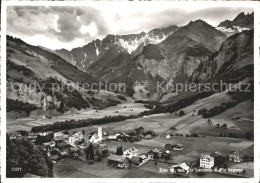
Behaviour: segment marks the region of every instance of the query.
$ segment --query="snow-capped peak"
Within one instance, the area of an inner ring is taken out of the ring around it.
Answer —
[[[137,49],[139,45],[143,43],[144,45],[144,46],[148,44],[157,44],[163,41],[164,40],[174,32],[172,32],[168,35],[164,35],[162,32],[162,37],[160,38],[157,34],[155,37],[153,33],[150,33],[152,34],[147,33],[143,36],[140,39],[136,38],[132,40],[127,40],[120,38],[116,40],[115,38],[116,45],[117,44],[118,44],[127,50],[129,54],[130,54]]]

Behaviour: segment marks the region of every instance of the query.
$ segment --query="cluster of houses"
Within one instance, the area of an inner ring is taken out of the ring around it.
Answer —
[[[42,145],[43,149],[54,163],[65,158],[70,157],[74,159],[80,159],[89,145],[92,144],[94,151],[94,157],[104,157],[108,156],[107,161],[108,165],[119,168],[126,168],[130,166],[139,167],[150,160],[155,160],[172,164],[171,169],[172,172],[180,172],[188,175],[190,168],[185,162],[178,164],[173,163],[172,154],[175,151],[182,151],[184,147],[182,144],[176,143],[167,143],[163,149],[154,148],[146,153],[139,154],[138,149],[134,147],[122,150],[122,154],[119,155],[110,153],[107,146],[104,142],[108,140],[112,141],[121,140],[132,141],[129,139],[138,140],[143,138],[150,139],[154,137],[150,134],[145,135],[147,136],[142,135],[143,128],[139,128],[136,136],[122,132],[108,134],[110,133],[103,132],[101,127],[99,127],[96,132],[89,134],[83,134],[83,132],[75,132],[71,135],[67,132],[48,132],[32,133],[11,135],[9,139],[26,138],[35,143]],[[202,155],[199,159],[199,165],[196,165],[203,169],[211,169],[214,167],[219,166],[220,160],[224,160],[229,163],[238,163],[244,160],[246,156],[239,154],[241,153],[236,151],[228,154],[227,156],[223,156],[220,152],[216,152],[209,155]],[[247,159],[252,160],[253,154],[252,157],[247,157]]]
[[[125,168],[129,167],[130,164],[136,167],[138,167],[145,163],[150,159],[148,156],[148,154],[143,153],[139,155],[138,150],[137,148],[133,147],[131,148],[130,148],[123,150],[123,154],[122,155],[110,154],[107,159],[108,161],[108,165],[113,166],[111,167],[121,168]]]
[[[91,144],[93,145],[95,158],[97,158],[100,154],[103,158],[104,157],[108,155],[108,148],[106,144],[102,143],[104,138],[103,137],[102,127],[99,127],[97,133],[93,133],[92,135],[85,135],[84,136],[82,132],[77,132],[70,136],[65,134],[61,132],[54,133],[54,138],[53,136],[54,143],[56,143],[55,147],[61,156],[62,158],[70,156],[74,158],[80,158],[79,154],[83,154],[87,147]],[[54,160],[52,155],[50,159]],[[47,142],[53,144],[53,140],[52,142]]]
[[[54,163],[61,159],[68,157],[78,157],[83,151],[90,143],[94,144],[95,152],[96,154],[97,149],[101,149],[102,152],[107,152],[102,154],[108,154],[108,148],[102,142],[107,140],[111,141],[115,141],[120,140],[133,142],[138,141],[142,139],[150,139],[154,137],[148,133],[146,136],[142,135],[142,132],[144,132],[144,128],[138,128],[140,133],[133,135],[134,134],[129,134],[122,132],[115,133],[103,132],[100,126],[96,132],[92,133],[86,135],[81,132],[76,132],[71,135],[67,132],[61,132],[63,131],[55,132],[41,132],[37,133],[29,132],[20,132],[16,134],[11,135],[9,139],[15,139],[26,138],[32,142],[42,146],[43,150],[45,150],[48,156],[52,159]],[[137,157],[138,152],[137,149],[129,149],[124,152],[127,158]]]
[[[189,166],[184,162],[177,164],[173,161],[172,156],[173,151],[179,151],[183,150],[183,145],[179,144],[166,144],[164,149],[155,148],[151,150],[147,153],[143,153],[140,155],[138,155],[138,151],[135,147],[124,150],[122,155],[110,154],[107,159],[110,166],[120,168],[126,168],[132,165],[135,167],[139,167],[143,164],[150,160],[157,161],[164,163],[173,164],[170,168],[170,172],[181,175],[186,176],[191,170],[191,166],[195,167],[200,169],[210,169],[215,171],[217,167],[220,171],[222,168],[220,167],[225,167],[224,164],[226,164],[226,166],[231,163],[238,163],[245,160],[245,154],[244,156],[239,152],[235,151],[231,152],[227,155],[223,155],[219,152],[215,152],[209,155],[201,155],[199,159],[199,164],[190,164]],[[253,159],[251,159],[247,157],[249,161]]]
[[[166,144],[165,147],[165,149],[170,150],[177,150],[178,151],[183,150],[183,145],[181,144]]]
[[[138,167],[145,163],[149,160],[160,160],[164,162],[170,161],[172,159],[172,155],[170,150],[166,149],[159,150],[158,148],[155,148],[146,153],[141,153],[143,154],[138,155],[138,149],[137,149],[134,147],[132,147],[124,150],[122,155],[120,155],[110,154],[108,158],[108,164],[114,167],[123,168],[125,168],[129,166],[129,164],[133,164],[136,167]]]
[[[227,155],[223,155],[219,152],[218,151],[208,155],[202,155],[200,158],[200,167],[203,168],[207,169],[211,169],[214,167],[223,167],[228,164],[231,163],[231,164],[236,163],[238,163],[248,161],[253,161],[253,154],[252,152],[250,156],[248,153],[246,155],[242,152],[235,151],[231,152]]]
[[[100,127],[97,134],[95,134],[92,136],[90,141],[93,143],[97,143],[102,140],[107,141],[105,140],[113,141],[117,141],[134,142],[139,141],[143,139],[144,139],[148,140],[153,138],[155,136],[151,134],[144,134],[144,128],[142,127],[140,127],[136,129],[138,129],[138,133],[136,134],[132,134],[131,132],[127,133],[123,132],[115,132],[117,133],[111,132],[102,132],[102,130]],[[102,136],[103,134],[103,138]]]
[[[54,132],[45,132],[35,133],[31,132],[27,133],[20,133],[11,135],[9,139],[20,139],[25,138],[36,144],[41,145],[43,149],[53,162],[54,163],[65,158],[70,157],[80,159],[81,157],[80,155],[84,153],[84,151],[89,144],[93,142],[94,151],[96,154],[98,153],[104,156],[108,155],[108,147],[104,144],[102,144],[103,137],[102,128],[98,128],[97,132],[90,135],[85,135],[81,132],[76,132],[71,135],[67,132],[61,132],[61,131],[53,133]]]
[[[171,151],[166,149],[162,150],[155,148],[151,150],[147,153],[143,153],[139,155],[138,154],[138,150],[134,147],[124,150],[122,155],[110,154],[107,159],[108,159],[108,165],[118,168],[127,168],[130,166],[139,167],[148,161],[153,160],[153,161],[157,160],[161,162],[167,162],[168,159],[169,160],[171,160]],[[177,164],[173,164],[170,168],[171,173],[176,174],[182,175],[186,175],[189,173],[190,167],[186,165],[185,161],[184,163]],[[163,160],[167,160],[166,161],[161,161]]]

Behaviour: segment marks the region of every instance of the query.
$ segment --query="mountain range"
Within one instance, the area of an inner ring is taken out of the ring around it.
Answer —
[[[141,32],[140,34],[118,35],[108,35],[102,40],[96,39],[82,47],[75,48],[70,51],[63,49],[59,50],[55,50],[55,53],[71,63],[76,66],[80,69],[85,71],[89,66],[99,59],[109,50],[111,46],[116,46],[120,47],[125,51],[130,54],[135,55],[141,52],[143,47],[148,44],[155,44],[159,43],[175,32],[179,28],[176,26],[170,26],[170,27],[159,29],[154,29],[148,32],[149,33]]]
[[[230,36],[236,33],[251,29],[254,27],[254,13],[248,14],[244,14],[246,13],[242,12],[231,21],[230,20],[226,20],[220,23],[217,27],[217,29],[223,32],[228,36]]]
[[[254,14],[248,14],[240,13],[233,21],[227,20],[220,23],[218,27],[214,27],[202,20],[190,21],[187,25],[179,27],[175,25],[164,28],[157,28],[147,32],[142,32],[138,34],[120,35],[108,35],[102,40],[94,40],[82,47],[75,48],[70,51],[65,49],[57,50],[51,50],[38,46],[33,46],[26,43],[19,39],[8,36],[7,43],[8,85],[15,82],[28,83],[35,81],[50,82],[47,78],[55,79],[56,81],[67,84],[79,82],[81,84],[86,82],[91,83],[99,81],[116,82],[124,82],[127,86],[127,93],[122,93],[138,100],[146,99],[153,100],[158,100],[158,94],[156,91],[156,82],[172,83],[197,82],[204,82],[223,79],[228,76],[230,80],[242,80],[246,77],[252,77],[253,70],[253,18]],[[93,94],[80,91],[73,93],[67,92],[66,94],[57,92],[52,96],[47,89],[44,101],[48,101],[49,108],[60,108],[62,101],[68,108],[72,107],[81,108],[92,106],[97,108],[96,103],[107,103],[101,106],[104,106],[121,102],[117,97],[98,97]],[[9,99],[23,101],[38,106],[42,106],[42,101],[41,97],[37,95],[38,99],[33,98],[29,99],[27,94],[23,93],[15,93],[10,91],[8,94]],[[136,80],[149,82],[149,86],[133,86]],[[233,32],[226,32],[229,28]],[[102,98],[101,102],[98,98]]]

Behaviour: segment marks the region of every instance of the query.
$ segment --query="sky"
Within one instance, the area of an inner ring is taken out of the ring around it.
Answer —
[[[193,20],[201,19],[213,26],[217,26],[221,21],[228,20],[233,20],[240,12],[251,13],[253,9],[234,7],[235,8],[225,7],[187,7],[183,8],[171,6],[166,3],[157,5],[151,4],[137,4],[118,5],[112,4],[102,4],[86,6],[7,6],[7,34],[20,38],[26,42],[33,45],[39,45],[53,50],[64,48],[70,50],[73,48],[80,47],[95,39],[102,39],[109,34],[115,34],[120,35],[125,34],[138,33],[144,31],[146,32],[154,28],[160,28],[167,27],[171,25],[185,25]]]

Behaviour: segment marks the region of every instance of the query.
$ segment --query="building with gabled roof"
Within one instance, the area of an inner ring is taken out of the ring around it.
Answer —
[[[52,142],[47,142],[43,143],[43,147],[47,149],[54,148],[56,144],[54,141],[50,141]]]
[[[241,156],[239,152],[235,151],[234,151],[230,153],[229,152],[228,157],[230,162],[239,163],[241,160]]]
[[[71,146],[71,145],[65,142],[57,144],[56,143],[56,147],[61,150],[68,148],[72,147]]]
[[[140,157],[132,157],[131,159],[133,164],[136,166],[139,166],[142,162],[142,158]]]
[[[123,151],[123,156],[125,156],[129,158],[136,157],[138,157],[138,149],[137,149],[134,147],[127,149]]]
[[[75,143],[76,141],[80,141],[84,138],[82,132],[78,132],[69,137],[69,142],[71,143]]]
[[[183,150],[183,145],[181,144],[174,144],[173,146],[172,144],[172,149],[175,150]]]
[[[183,150],[183,145],[181,144],[171,144],[169,143],[165,145],[165,148],[168,150]]]
[[[189,172],[190,167],[185,164],[187,163],[180,163],[182,164],[174,165],[172,166],[170,171],[173,173],[183,173],[188,174]]]
[[[68,155],[67,151],[60,151],[59,154],[62,158],[66,158]]]
[[[208,155],[202,155],[200,158],[200,167],[210,169],[214,166],[214,158],[212,156]]]
[[[215,158],[220,157],[222,157],[222,154],[218,151],[215,152],[209,155]]]
[[[64,135],[64,133],[60,132],[56,132],[52,135],[55,137],[59,137]]]
[[[146,139],[152,139],[152,135],[149,134],[144,137]]]
[[[59,156],[57,155],[51,155],[50,159],[54,161],[55,161],[59,160]]]
[[[115,142],[118,138],[118,136],[116,135],[109,135],[107,139],[110,140],[115,140]]]
[[[121,156],[113,154],[110,154],[107,159],[108,159],[108,165],[119,168],[127,168],[129,166],[129,162],[128,158],[124,157],[126,156]]]

